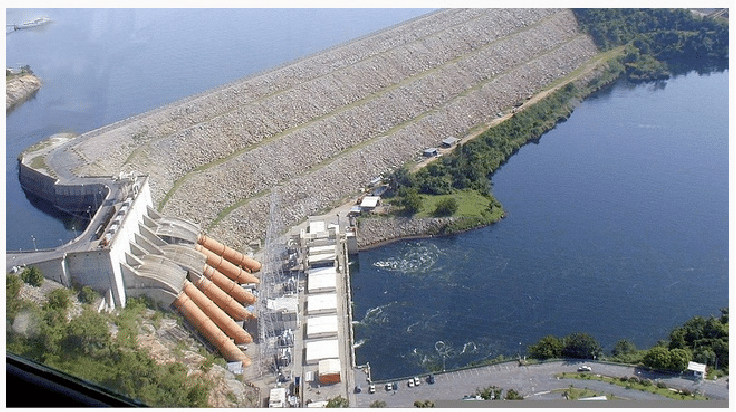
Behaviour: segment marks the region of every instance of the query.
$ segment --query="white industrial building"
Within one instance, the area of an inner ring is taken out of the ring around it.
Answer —
[[[338,318],[336,314],[334,315],[330,315],[311,317],[307,319],[307,339],[317,339],[322,338],[337,337],[338,331]]]
[[[340,359],[339,343],[338,339],[328,339],[326,340],[310,340],[306,342],[306,361],[308,365],[317,365],[321,360],[328,359]]]
[[[319,268],[325,270],[310,270],[308,273],[308,294],[317,293],[332,292],[336,291],[337,283],[337,274],[335,266],[331,267]]]
[[[309,315],[313,315],[335,313],[337,312],[337,293],[320,293],[318,294],[309,294],[307,297],[307,312]]]

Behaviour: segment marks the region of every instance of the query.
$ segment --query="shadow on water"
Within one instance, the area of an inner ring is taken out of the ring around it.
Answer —
[[[25,197],[30,201],[31,205],[45,214],[62,222],[65,229],[72,231],[78,232],[85,231],[90,221],[90,218],[86,216],[75,215],[62,211],[54,206],[50,202],[24,190]]]

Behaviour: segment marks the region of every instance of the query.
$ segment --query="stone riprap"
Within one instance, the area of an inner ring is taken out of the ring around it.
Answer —
[[[283,66],[82,135],[73,150],[83,161],[75,171],[78,175],[116,175],[120,170],[149,174],[152,194],[164,214],[186,218],[208,228],[211,235],[238,248],[263,237],[270,222],[283,229],[353,193],[383,172],[389,172],[415,157],[425,148],[437,146],[444,137],[463,137],[470,129],[494,119],[496,113],[524,99],[579,67],[598,51],[589,37],[579,33],[574,15],[567,9],[455,9],[438,11]],[[278,199],[278,213],[271,217],[271,198]]]
[[[392,217],[377,217],[373,218],[361,219],[358,226],[358,247],[362,249],[368,247],[402,238],[424,236],[429,233],[438,233],[442,228],[456,220],[454,217],[432,218],[414,218]]]

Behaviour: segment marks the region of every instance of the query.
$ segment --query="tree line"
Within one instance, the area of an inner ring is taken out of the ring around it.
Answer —
[[[729,366],[728,347],[728,308],[722,308],[720,318],[712,316],[706,319],[700,316],[696,316],[672,330],[667,340],[661,340],[653,347],[647,350],[638,350],[633,342],[626,340],[619,340],[611,351],[610,356],[606,357],[599,343],[587,333],[575,332],[561,339],[549,334],[527,348],[530,357],[541,360],[558,358],[595,359],[605,358],[609,360],[633,364],[641,364],[650,368],[680,372],[687,368],[688,362],[693,361],[705,364],[712,370],[719,370],[727,375]]]
[[[727,67],[729,52],[729,32],[727,20],[698,16],[685,9],[623,9],[584,8],[573,10],[582,30],[590,34],[600,50],[608,50],[617,46],[626,45],[626,53],[623,61],[626,66],[626,73],[629,80],[640,81],[664,79],[669,77],[669,72],[716,67]]]
[[[115,391],[120,394],[154,407],[208,407],[207,401],[212,383],[199,376],[188,376],[187,367],[178,362],[159,366],[148,352],[137,345],[138,321],[147,306],[145,301],[140,299],[128,299],[126,308],[118,315],[99,313],[88,303],[79,316],[70,317],[69,313],[74,299],[83,302],[93,302],[97,293],[88,288],[83,288],[78,293],[64,288],[56,289],[49,294],[47,302],[40,306],[19,296],[23,282],[37,282],[36,270],[27,269],[22,276],[11,274],[6,275],[6,350],[27,359],[32,360]],[[214,356],[205,353],[205,369],[214,362]],[[118,330],[114,339],[109,329],[112,325]]]

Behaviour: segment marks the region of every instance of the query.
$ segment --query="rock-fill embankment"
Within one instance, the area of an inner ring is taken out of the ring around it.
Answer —
[[[265,235],[268,226],[287,227],[353,193],[378,174],[391,171],[448,136],[461,137],[473,127],[489,122],[497,112],[525,99],[553,81],[572,72],[598,51],[589,37],[579,33],[574,15],[567,9],[455,9],[436,12],[278,68],[83,135],[72,151],[85,161],[75,172],[86,175],[115,175],[121,170],[148,173],[154,202],[163,202],[162,212],[194,221],[206,228],[214,236],[238,248]],[[270,215],[272,197],[278,200],[277,215]]]

